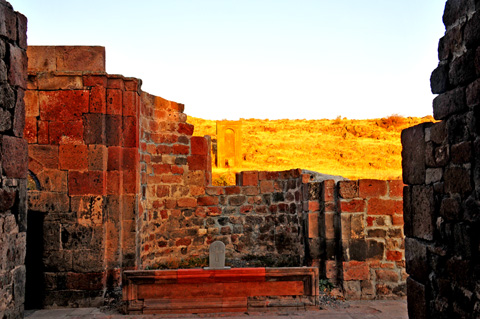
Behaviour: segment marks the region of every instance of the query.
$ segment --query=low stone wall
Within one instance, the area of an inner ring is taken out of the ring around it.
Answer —
[[[13,10],[12,6],[4,0],[0,0],[0,143],[0,318],[22,318],[24,309],[26,273],[25,262],[27,218],[26,200],[27,192],[27,145],[23,137],[23,129],[25,122],[25,106],[23,98],[26,87],[27,70],[26,39],[27,20],[25,16]]]

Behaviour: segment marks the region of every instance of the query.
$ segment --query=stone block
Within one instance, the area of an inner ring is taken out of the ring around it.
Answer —
[[[60,91],[39,91],[39,97],[40,119],[47,121],[57,121],[66,122],[70,121],[81,120],[83,114],[88,112],[89,106],[89,90],[62,90]]]
[[[36,144],[37,142],[37,122],[36,117],[26,117],[25,120],[25,125],[23,135],[24,133],[24,137],[28,143],[32,144]]]
[[[103,145],[99,145],[91,144],[93,145],[88,145],[88,170],[99,171],[103,171],[107,170],[107,162],[108,154],[107,147]]]
[[[258,184],[259,179],[258,178],[258,172],[256,171],[245,171],[241,173],[241,177],[242,185],[245,186],[257,186]],[[192,154],[193,152],[193,143],[192,145]]]
[[[8,83],[13,86],[17,86],[23,89],[27,89],[27,58],[26,51],[19,47],[15,46],[11,44],[8,44],[9,60]]]
[[[338,183],[339,187],[339,194],[341,198],[346,199],[350,199],[354,198],[359,197],[359,190],[358,181],[341,181]]]
[[[402,148],[402,160],[403,182],[407,184],[423,184],[425,181],[425,129],[432,125],[429,123],[425,123],[403,130],[401,134]]]
[[[28,57],[28,72],[56,71],[56,65],[55,46],[28,46],[27,53]]]
[[[349,200],[341,200],[340,203],[340,208],[341,212],[348,213],[360,212],[364,212],[366,207],[366,203],[364,200],[358,199],[353,199]]]
[[[89,113],[84,115],[84,140],[86,144],[105,144],[106,137],[105,132],[106,126],[105,128],[106,123],[105,114]]]
[[[177,132],[180,134],[184,134],[185,135],[190,136],[192,135],[194,130],[194,126],[190,124],[186,123],[179,123],[178,126]]]
[[[57,71],[80,71],[105,72],[105,48],[100,46],[55,46],[56,68]]]
[[[388,196],[392,198],[398,197],[403,199],[403,189],[404,185],[402,181],[400,180],[392,180],[388,182],[389,189]]]
[[[447,90],[449,86],[449,81],[448,77],[449,65],[448,63],[440,63],[436,69],[432,72],[430,79],[431,90],[433,94],[441,94],[447,91]]]
[[[27,154],[27,144],[24,139],[10,136],[3,136],[2,139],[0,135],[1,151],[1,166],[3,173],[7,178],[26,178],[27,176],[28,155]]]
[[[50,144],[82,144],[84,139],[84,124],[82,120],[76,121],[67,121],[63,122],[59,121],[52,121],[48,123],[48,138]],[[39,140],[40,138],[40,131],[39,133]]]
[[[465,26],[464,33],[464,40],[465,46],[469,49],[476,48],[480,42],[480,13],[477,11],[467,22]],[[468,10],[468,6],[465,6],[464,10]],[[461,1],[466,3],[466,0]]]
[[[442,120],[453,114],[460,113],[464,111],[468,108],[466,104],[465,92],[465,88],[461,87],[447,92],[437,96],[433,101],[433,108],[434,118],[437,120]]]
[[[205,138],[197,136],[192,136],[190,140],[191,144],[191,154],[194,155],[206,155],[209,151],[207,148],[207,141]]]
[[[105,117],[105,123],[106,145],[109,146],[122,146],[122,130],[123,120],[121,115],[115,115],[107,114]]]
[[[426,182],[424,182],[428,185],[430,185],[441,181],[443,176],[443,169],[441,168],[428,168],[426,171]]]
[[[349,261],[351,262],[343,262],[343,278],[345,281],[358,280],[370,280],[370,270],[367,263],[365,262],[353,261]]]
[[[204,171],[208,170],[208,165],[207,167],[208,160],[207,156],[199,155],[192,155],[187,157],[187,159],[188,165],[190,170],[200,170]]]
[[[51,250],[44,253],[43,260],[43,264],[45,268],[44,268],[46,272],[66,272],[72,270],[72,263],[73,261],[72,256],[72,252],[69,250]]]
[[[461,164],[470,163],[472,159],[472,146],[471,142],[462,142],[451,146],[451,150],[450,155],[452,163],[457,164]]]
[[[403,201],[399,200],[395,200],[375,198],[370,198],[367,203],[367,211],[368,215],[389,215],[402,214],[403,207]]]
[[[97,113],[106,114],[107,110],[107,103],[106,88],[102,86],[93,86],[90,90],[90,96],[89,98],[90,102],[89,109],[90,113]]]
[[[469,108],[472,108],[477,106],[480,105],[480,79],[477,79],[477,80],[471,83],[466,89],[466,103]]]
[[[444,12],[443,17],[443,22],[447,28],[454,24],[459,20],[465,17],[469,11],[473,9],[472,2],[469,0],[461,0],[453,1],[451,0],[446,3]]]
[[[138,147],[139,143],[139,135],[138,122],[136,117],[130,116],[123,116],[122,121],[122,145],[125,147]]]
[[[472,191],[472,187],[471,182],[470,178],[471,178],[469,170],[459,167],[450,167],[445,170],[444,177],[445,192],[450,193],[466,194]]]
[[[38,91],[34,91],[28,90],[25,93],[25,98],[24,96],[25,102],[25,115],[27,116],[31,116],[36,117],[40,115],[38,100]]]
[[[105,269],[103,264],[104,260],[104,254],[102,250],[102,246],[97,247],[92,247],[92,249],[87,249],[73,250],[72,253],[73,258],[72,269],[75,272],[84,273],[101,272]],[[74,287],[72,285],[71,289],[81,289],[81,284],[80,286]],[[101,284],[100,282],[96,284]]]
[[[84,172],[74,171],[70,171],[68,174],[68,187],[70,195],[104,195],[106,192],[106,187],[105,172],[97,171],[88,171]]]
[[[59,75],[51,73],[39,73],[36,77],[37,81],[38,89],[47,91],[58,90],[83,90],[83,85],[82,76],[78,75]]]
[[[122,115],[123,105],[123,98],[122,91],[118,89],[107,89],[106,92],[106,97],[107,101],[106,108],[106,112],[107,114],[118,115]]]
[[[426,296],[426,289],[424,285],[416,281],[410,276],[407,280],[407,302],[408,314],[409,318],[421,319],[425,319],[429,318],[428,311],[428,306]]]
[[[73,290],[100,290],[104,288],[104,272],[91,273],[93,272],[84,273],[80,273],[70,272],[66,274],[66,289]],[[80,258],[84,258],[83,256]]]
[[[132,171],[137,169],[139,164],[139,153],[137,148],[123,148],[121,149],[122,155],[122,164],[121,169],[124,171]]]
[[[28,210],[31,211],[52,213],[54,212],[59,213],[68,212],[70,207],[70,199],[67,194],[57,193],[58,192],[36,191],[29,191],[28,196]]]
[[[17,96],[14,113],[12,127],[14,136],[18,137],[23,138],[23,134],[25,125],[25,109],[24,96],[24,92],[22,89],[18,89],[17,92]]]
[[[46,191],[63,193],[67,193],[67,172],[54,169],[44,169],[36,175],[41,191]]]
[[[59,147],[55,145],[29,145],[28,148],[29,158],[33,159],[39,163],[42,167],[54,169],[59,169]]]
[[[416,239],[412,238],[405,238],[405,249],[406,269],[408,274],[417,281],[426,283],[428,279],[429,271],[430,273],[429,265],[427,257],[427,246],[423,243]]]
[[[449,81],[452,87],[456,87],[458,86],[467,84],[474,80],[476,76],[475,63],[475,51],[471,50],[468,50],[460,56],[455,59],[450,63],[449,74]]]
[[[414,237],[421,238],[427,240],[433,240],[434,224],[433,225],[434,208],[434,194],[432,186],[413,186],[411,189],[411,194],[409,194],[411,202],[410,203],[411,207],[409,211],[410,216],[405,216],[405,228],[411,229]]]
[[[60,169],[65,170],[76,170],[83,171],[88,169],[88,149],[87,145],[78,145],[67,144],[59,146],[59,159]]]

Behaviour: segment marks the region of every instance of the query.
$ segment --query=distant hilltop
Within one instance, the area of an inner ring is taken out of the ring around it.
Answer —
[[[240,120],[242,128],[241,143],[241,163],[233,167],[219,168],[213,164],[213,182],[219,185],[234,184],[234,173],[239,171],[258,170],[285,170],[295,168],[299,168],[330,175],[335,175],[350,179],[401,179],[402,174],[401,163],[401,149],[400,134],[403,129],[425,122],[434,122],[433,116],[417,117],[403,117],[396,114],[383,118],[360,120],[353,120],[339,117],[333,120],[324,119],[318,120],[290,120],[286,119],[278,120],[244,119]],[[213,154],[215,158],[217,136],[216,127],[217,121],[198,118],[188,116],[188,122],[194,125],[194,136],[201,136],[209,135],[212,139]]]

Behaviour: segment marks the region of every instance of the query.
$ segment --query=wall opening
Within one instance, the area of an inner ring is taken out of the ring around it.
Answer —
[[[44,224],[45,214],[37,212],[29,212],[27,222],[27,236],[26,259],[26,282],[25,309],[36,309],[43,308],[43,304],[45,293],[44,265],[43,261],[44,239]]]

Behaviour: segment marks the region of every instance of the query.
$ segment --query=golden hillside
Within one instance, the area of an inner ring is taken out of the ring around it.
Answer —
[[[213,167],[214,183],[221,184],[227,180],[230,184],[234,182],[234,172],[248,170],[266,170],[270,171],[300,168],[333,175],[339,175],[352,179],[401,179],[401,147],[400,135],[402,130],[420,123],[434,121],[430,115],[422,118],[404,117],[393,115],[386,118],[362,120],[354,120],[337,118],[336,120],[270,120],[248,119],[243,120],[242,133],[242,153],[244,160],[242,168],[220,169]],[[199,136],[209,135],[216,140],[216,121],[202,119],[193,117],[189,117],[187,121],[195,126],[194,135]]]

